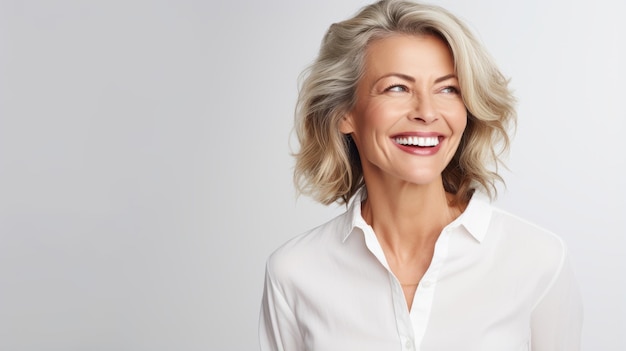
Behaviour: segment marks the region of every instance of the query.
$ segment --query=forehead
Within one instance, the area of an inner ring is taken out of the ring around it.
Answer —
[[[364,65],[365,70],[365,74],[372,73],[382,70],[392,70],[396,69],[422,72],[425,70],[442,70],[449,71],[454,69],[454,60],[450,50],[445,41],[436,35],[426,34],[415,35],[407,34],[395,34],[390,36],[377,39],[369,43],[366,49]]]

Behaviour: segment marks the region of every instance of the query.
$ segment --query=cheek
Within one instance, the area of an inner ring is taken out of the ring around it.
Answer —
[[[461,133],[463,133],[467,126],[468,120],[467,115],[464,115],[459,121],[459,129]]]
[[[468,119],[468,114],[467,110],[463,107],[464,108],[461,108],[452,115],[454,116],[450,121],[452,125],[451,127],[456,131],[462,134],[466,128],[467,127]]]
[[[359,121],[364,128],[372,130],[373,129],[384,130],[390,127],[400,118],[406,114],[408,109],[405,104],[404,104],[399,101],[373,101],[363,109],[360,115],[361,119]]]
[[[374,106],[368,105],[366,106],[362,106],[355,110],[353,121],[353,128],[356,135],[354,136],[364,136],[371,133],[371,131],[376,129],[379,122],[380,116],[379,112]]]

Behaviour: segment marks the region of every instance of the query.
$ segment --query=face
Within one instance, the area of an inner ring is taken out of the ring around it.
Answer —
[[[467,112],[461,97],[458,80],[455,74],[453,58],[446,44],[439,38],[431,36],[396,35],[372,42],[367,48],[364,74],[357,86],[355,108],[340,121],[340,132],[351,135],[359,151],[366,183],[374,181],[400,181],[423,185],[441,182],[441,174],[455,153],[467,122]]]

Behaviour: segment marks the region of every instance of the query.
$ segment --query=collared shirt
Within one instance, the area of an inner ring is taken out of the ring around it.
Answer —
[[[294,238],[276,250],[267,261],[265,287],[262,302],[259,331],[261,350],[310,351],[521,351],[579,351],[582,320],[582,306],[578,288],[563,241],[554,234],[492,206],[484,195],[475,193],[463,214],[443,229],[436,243],[431,263],[418,286],[409,312],[401,285],[390,269],[373,229],[364,220],[361,214],[361,197],[352,201],[347,212],[320,226]]]

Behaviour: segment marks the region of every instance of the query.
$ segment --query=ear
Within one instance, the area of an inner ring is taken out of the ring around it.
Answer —
[[[347,135],[352,133],[355,131],[354,124],[354,120],[352,112],[349,112],[344,115],[341,119],[339,123],[339,131],[342,133]]]

